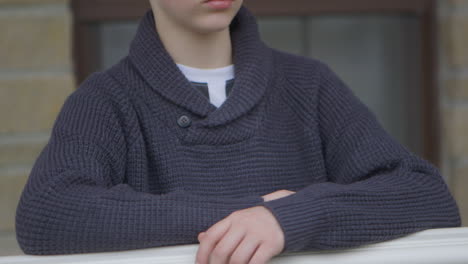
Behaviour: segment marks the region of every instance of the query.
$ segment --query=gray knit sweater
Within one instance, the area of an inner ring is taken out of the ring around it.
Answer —
[[[107,70],[93,73],[66,99],[54,124],[50,140],[36,160],[17,207],[16,222],[17,239],[22,250],[28,254],[57,254],[113,251],[173,245],[198,243],[197,235],[234,211],[259,205],[267,207],[278,221],[285,235],[285,252],[319,249],[347,248],[395,238],[423,229],[460,226],[458,208],[437,168],[401,145],[382,128],[375,116],[325,64],[315,59],[290,54],[269,47],[260,39],[256,18],[243,6],[230,25],[236,77],[230,96],[218,109],[190,85],[164,48],[154,26],[153,14],[150,9],[142,19],[127,56]],[[264,202],[261,196],[281,189],[293,190],[297,193],[280,199]]]

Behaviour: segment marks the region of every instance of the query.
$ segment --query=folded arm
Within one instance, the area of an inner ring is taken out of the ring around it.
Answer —
[[[347,248],[395,238],[423,229],[460,226],[460,218],[457,206],[437,168],[425,160],[412,153],[391,137],[381,126],[374,115],[326,65],[320,64],[317,68],[321,73],[321,80],[319,85],[317,112],[324,159],[326,166],[328,182],[313,184],[289,196],[276,200],[264,202],[264,206],[271,210],[280,223],[285,235],[285,247],[283,252],[317,249],[328,249]]]
[[[22,250],[27,254],[44,255],[114,251],[170,245],[197,243],[198,234],[234,211],[257,205],[264,200],[259,196],[250,196],[242,198],[219,198],[198,196],[181,190],[159,195],[137,191],[124,182],[126,155],[128,146],[120,125],[117,113],[112,104],[103,95],[93,92],[91,96],[81,90],[68,97],[54,125],[50,140],[38,157],[34,165],[17,207],[16,220],[17,240]]]

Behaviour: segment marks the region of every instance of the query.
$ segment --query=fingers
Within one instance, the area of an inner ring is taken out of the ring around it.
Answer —
[[[263,201],[269,201],[279,199],[295,193],[294,191],[286,190],[287,189],[282,189],[268,194],[261,197],[265,200]]]
[[[230,259],[228,263],[232,264],[243,263],[249,263],[250,260],[259,246],[260,246],[260,240],[256,239],[250,235],[246,235],[232,254]]]
[[[265,243],[262,243],[255,252],[254,254],[248,263],[249,264],[265,264],[275,256],[270,252],[270,251]]]
[[[197,252],[196,261],[201,264],[225,264],[248,263],[261,264],[266,263],[283,249],[282,232],[278,224],[272,220],[274,217],[265,207],[258,206],[238,211],[225,218],[208,229],[203,236],[199,235],[200,245]]]
[[[245,236],[245,232],[241,230],[234,230],[231,227],[228,231],[221,239],[217,244],[212,252],[209,257],[209,263],[228,263],[230,257],[233,251],[237,248],[239,244]]]
[[[196,262],[203,264],[209,264],[209,257],[214,248],[218,242],[225,234],[229,229],[231,225],[231,220],[227,217],[220,221],[215,224],[208,229],[200,242],[196,257]]]

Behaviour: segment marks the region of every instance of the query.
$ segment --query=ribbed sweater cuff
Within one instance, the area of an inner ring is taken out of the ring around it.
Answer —
[[[212,203],[217,205],[222,204],[228,210],[233,210],[231,209],[239,210],[256,206],[262,205],[264,201],[262,196],[257,195],[253,195],[236,198],[216,197],[212,197],[200,196],[189,193],[185,191],[179,191],[174,191],[173,196],[177,199],[181,199],[188,202],[199,201],[205,204],[209,204]]]
[[[248,196],[240,198],[226,199],[222,199],[216,198],[218,202],[221,202],[227,206],[227,208],[239,208],[236,210],[240,210],[256,206],[261,206],[264,202],[263,198],[260,196],[255,196],[257,195],[253,196]]]
[[[261,196],[249,196],[245,198],[245,199],[250,206],[249,207],[259,206],[263,205],[264,201],[263,197]]]
[[[330,222],[327,211],[327,205],[325,201],[318,201],[310,202],[306,197],[299,193],[298,193],[281,198],[265,202],[261,204],[271,211],[279,223],[284,234],[285,244],[281,253],[300,251],[304,248],[319,248],[320,238],[328,231]]]

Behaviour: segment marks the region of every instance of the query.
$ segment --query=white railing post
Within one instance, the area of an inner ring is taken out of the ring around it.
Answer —
[[[347,250],[295,252],[283,254],[275,257],[269,263],[274,264],[286,263],[291,264],[307,263],[334,264],[403,264],[468,264],[468,227],[464,228],[448,228],[427,230],[409,235],[405,237],[389,241]],[[156,263],[160,264],[169,263],[174,264],[178,263],[189,264],[194,263],[198,244],[170,246],[146,249],[115,252],[46,256],[16,256],[0,257],[0,264],[103,264],[113,264],[122,263],[141,264]]]

